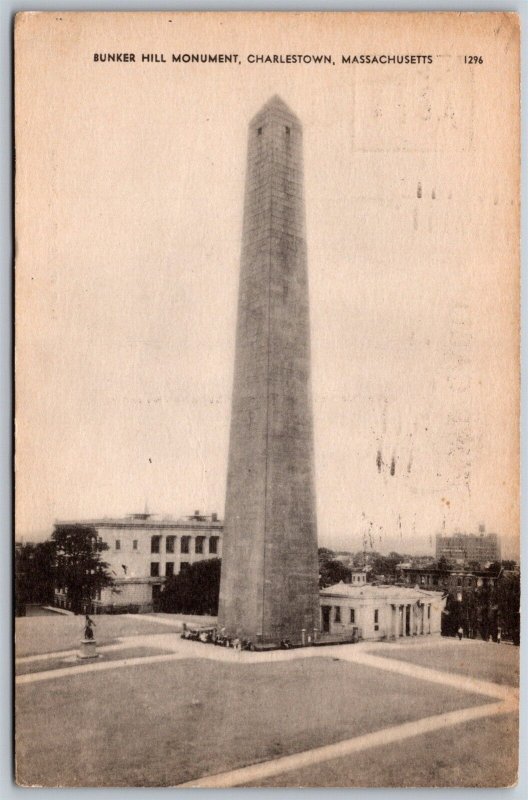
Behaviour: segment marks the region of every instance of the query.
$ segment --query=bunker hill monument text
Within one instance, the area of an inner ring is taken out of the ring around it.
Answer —
[[[257,646],[278,646],[283,639],[297,644],[312,637],[319,624],[318,565],[314,478],[313,435],[310,378],[310,344],[307,263],[303,193],[302,128],[298,119],[280,98],[274,95],[250,122],[248,148],[235,361],[219,615],[219,625],[225,628],[227,635],[247,638]]]

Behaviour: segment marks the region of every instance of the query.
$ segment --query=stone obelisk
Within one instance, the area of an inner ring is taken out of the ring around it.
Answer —
[[[319,627],[318,567],[311,396],[309,310],[303,188],[302,127],[296,116],[280,98],[274,95],[250,122],[248,149],[234,377],[219,614],[219,626],[226,628],[226,635],[248,638],[256,647],[278,646],[283,639],[295,643],[308,642]]]

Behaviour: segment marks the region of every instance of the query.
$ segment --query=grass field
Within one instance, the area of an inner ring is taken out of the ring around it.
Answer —
[[[491,787],[510,786],[516,781],[518,754],[518,718],[510,714],[469,723],[407,740],[389,747],[375,748],[356,754],[351,758],[338,759],[301,770],[293,771],[259,782],[258,786],[277,787],[319,786],[324,787],[471,787],[480,786]]]
[[[20,784],[55,786],[169,786],[197,777],[338,741],[398,723],[486,702],[483,697],[325,657],[314,657],[278,663],[250,664],[228,664],[198,659],[132,667],[100,673],[91,673],[16,687],[17,776]]]
[[[31,662],[16,664],[16,674],[19,675],[29,674],[64,668],[70,666],[77,666],[87,662],[77,659],[76,655],[67,657],[61,656],[59,652],[56,656]],[[172,652],[158,647],[140,646],[134,647],[125,647],[114,650],[99,652],[105,662],[157,655],[164,655]]]
[[[51,616],[17,618],[15,624],[16,656],[19,657],[63,650],[69,650],[77,648],[84,632],[84,616],[63,616],[55,615]],[[179,632],[182,627],[181,619],[173,618],[174,626],[163,624],[143,615],[98,615],[93,618],[96,624],[95,633],[98,644],[112,644],[122,637],[162,633]],[[163,615],[163,619],[168,619],[172,622],[171,615]]]
[[[505,685],[519,686],[519,648],[511,645],[491,643],[478,640],[468,640],[448,639],[436,642],[433,648],[417,645],[396,647],[392,646],[388,649],[380,648],[376,650],[376,655],[397,659],[417,665],[465,675]]]

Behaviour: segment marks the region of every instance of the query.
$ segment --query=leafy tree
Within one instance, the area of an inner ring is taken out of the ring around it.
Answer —
[[[44,604],[53,603],[54,588],[55,543],[49,540],[38,544],[25,544],[15,549],[15,614],[19,616],[25,614],[25,608],[28,603]]]
[[[346,582],[350,582],[351,578],[351,570],[340,561],[334,558],[334,552],[326,548],[319,548],[319,587],[324,588],[328,586],[335,585],[341,581]]]
[[[520,574],[513,574],[511,575],[502,575],[495,588],[495,595],[498,613],[498,623],[501,627],[503,636],[511,639],[516,646],[520,644]]]
[[[371,561],[373,575],[396,576],[396,566],[400,563],[405,560],[405,556],[393,551],[387,556],[377,553]]]
[[[52,538],[56,549],[55,578],[55,585],[65,587],[71,604],[71,610],[77,613],[83,613],[89,608],[97,590],[114,584],[114,580],[108,572],[109,564],[101,560],[101,553],[108,549],[108,545],[100,540],[93,526],[60,526],[53,531]]]
[[[456,598],[451,595],[448,595],[441,622],[441,633],[445,636],[455,636],[463,620],[463,611],[460,603]]]
[[[461,600],[451,594],[447,599],[446,608],[442,618],[442,635],[456,635],[458,628],[462,626],[465,635],[473,638],[478,635],[486,641],[491,637],[496,641],[499,627],[503,638],[509,639],[518,646],[520,639],[520,575],[501,575],[494,586],[485,585],[472,590],[464,591]]]
[[[161,610],[169,613],[200,614],[216,615],[218,611],[218,606],[220,585],[221,559],[216,558],[207,560],[190,565],[177,575],[168,578],[160,596],[160,604]]]

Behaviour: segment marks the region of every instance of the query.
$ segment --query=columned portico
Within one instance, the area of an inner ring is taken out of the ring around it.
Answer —
[[[412,589],[394,586],[381,586],[371,585],[357,586],[341,583],[321,590],[321,613],[323,621],[323,628],[330,634],[338,634],[342,637],[354,633],[355,639],[376,640],[384,639],[393,641],[431,633],[439,634],[441,630],[441,616],[446,600],[441,594],[416,588]]]

